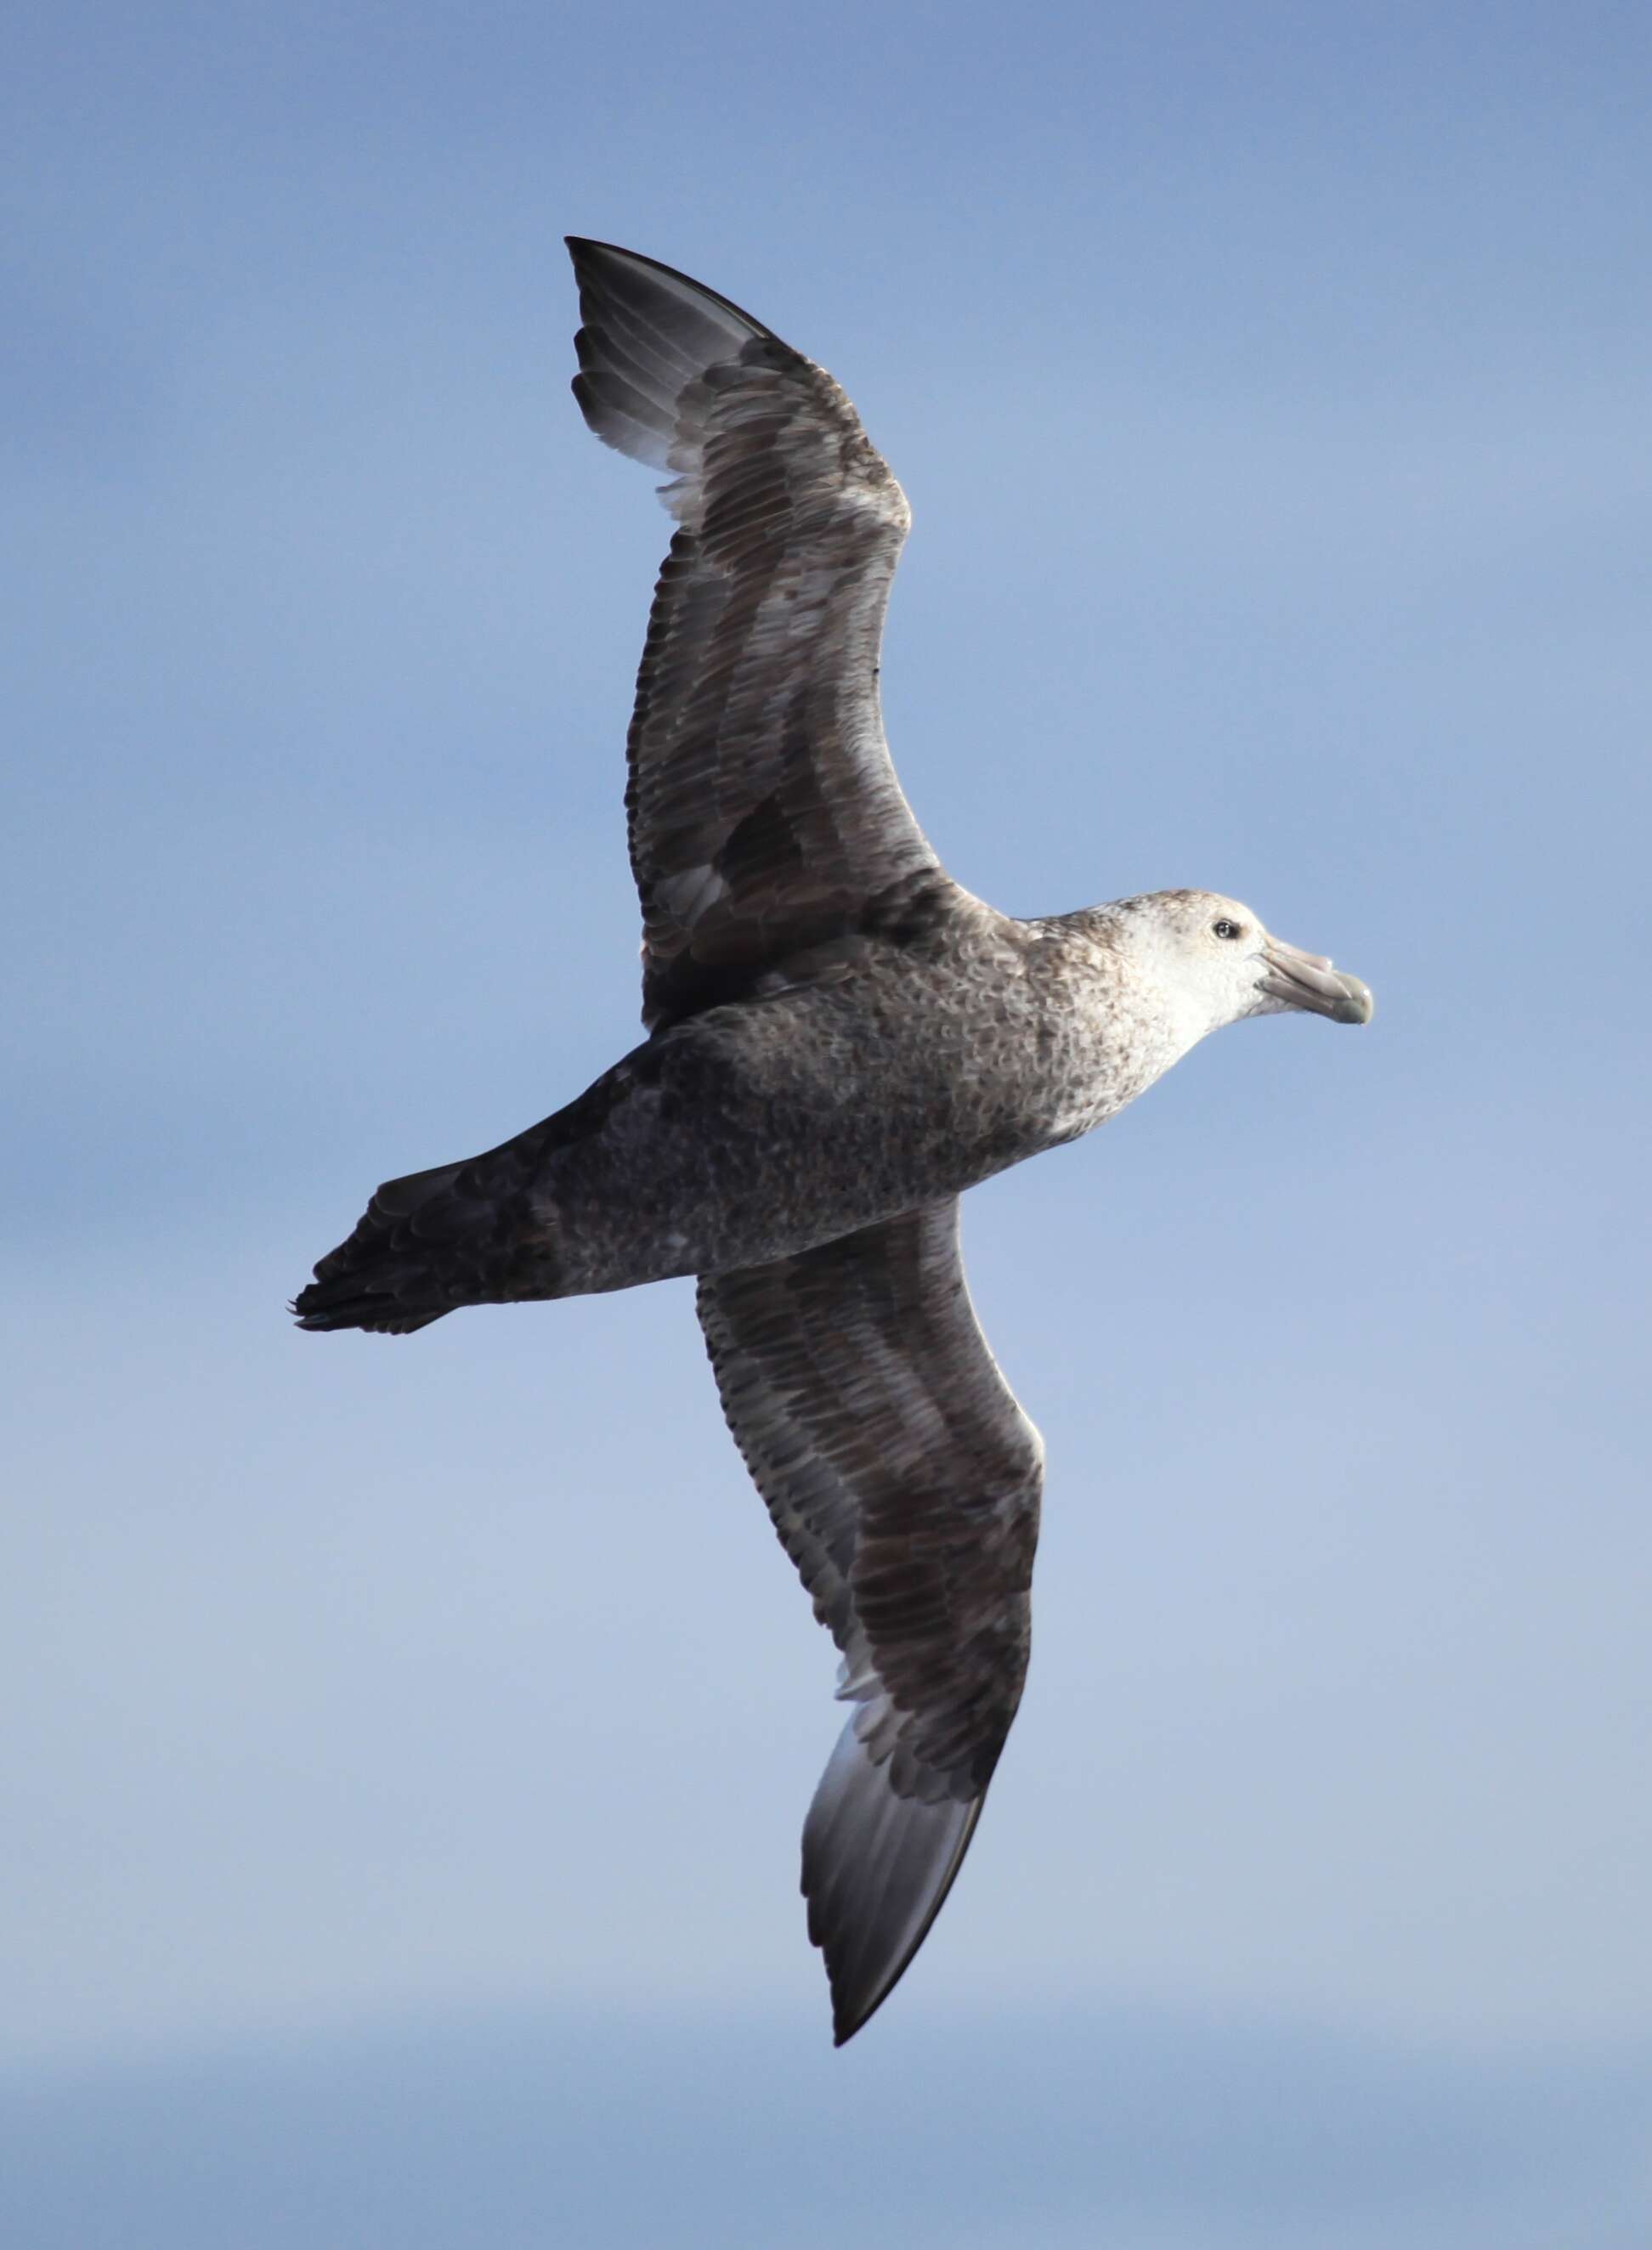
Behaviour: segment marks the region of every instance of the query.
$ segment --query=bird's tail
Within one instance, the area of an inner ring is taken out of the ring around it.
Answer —
[[[460,1285],[461,1276],[443,1252],[451,1250],[459,1230],[454,1223],[464,1199],[455,1192],[467,1167],[461,1163],[420,1171],[380,1185],[349,1239],[317,1263],[314,1280],[299,1295],[293,1305],[301,1328],[317,1332],[352,1327],[386,1335],[411,1333],[473,1298]]]
[[[485,1155],[408,1175],[379,1186],[350,1237],[321,1260],[292,1308],[301,1328],[314,1332],[354,1328],[382,1334],[409,1334],[464,1306],[554,1297],[563,1294],[559,1225],[543,1192],[534,1192],[551,1148],[579,1135],[591,1106],[590,1096]]]

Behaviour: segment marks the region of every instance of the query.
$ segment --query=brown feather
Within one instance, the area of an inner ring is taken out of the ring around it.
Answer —
[[[889,1992],[916,1950],[957,1873],[1022,1693],[1030,1642],[1030,1588],[1042,1480],[1042,1444],[999,1373],[971,1308],[958,1248],[957,1200],[950,1200],[773,1263],[702,1280],[697,1305],[728,1422],[786,1549],[844,1656],[844,1695],[860,1707],[822,1781],[805,1832],[804,1872],[812,1937],[826,1952],[840,2039],[851,2035]]]
[[[644,910],[644,1021],[657,1027],[750,991],[765,962],[854,932],[891,895],[944,877],[898,785],[884,741],[876,681],[888,590],[910,519],[903,494],[833,379],[745,314],[669,269],[603,245],[572,242],[584,317],[575,391],[591,429],[620,449],[679,472],[666,497],[682,521],[660,575],[636,689],[626,798],[631,859]]]

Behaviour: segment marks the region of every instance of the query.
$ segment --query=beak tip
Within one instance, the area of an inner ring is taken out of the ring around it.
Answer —
[[[1346,989],[1347,998],[1337,1012],[1337,1021],[1360,1025],[1368,1025],[1373,1018],[1375,1008],[1374,997],[1366,984],[1358,977],[1338,972],[1341,981]]]
[[[1373,1018],[1375,1002],[1369,987],[1358,977],[1337,970],[1326,957],[1309,955],[1278,940],[1270,941],[1266,952],[1268,972],[1259,982],[1259,990],[1289,1007],[1315,1013],[1339,1024],[1366,1025]]]

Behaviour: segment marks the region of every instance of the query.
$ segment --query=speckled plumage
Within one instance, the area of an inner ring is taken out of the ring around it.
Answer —
[[[727,1419],[785,1543],[842,1653],[852,1718],[818,1790],[803,1841],[811,1935],[826,1955],[839,2039],[852,2034],[893,1988],[940,1908],[972,1833],[1025,1678],[1043,1448],[994,1363],[971,1310],[957,1245],[957,1196],[991,1175],[1100,1124],[1220,1024],[1293,1007],[1364,1022],[1365,987],[1269,936],[1246,908],[1211,893],[1165,892],[1041,921],[1006,917],[958,887],[941,868],[902,797],[883,739],[876,684],[884,604],[909,519],[905,499],[835,383],[726,299],[629,252],[572,242],[584,315],[575,394],[598,437],[674,474],[663,494],[680,521],[656,590],[630,735],[627,831],[644,921],[644,1018],[652,1035],[562,1111],[486,1155],[387,1183],[295,1305],[303,1327],[409,1333],[464,1305],[591,1294],[690,1273]]]

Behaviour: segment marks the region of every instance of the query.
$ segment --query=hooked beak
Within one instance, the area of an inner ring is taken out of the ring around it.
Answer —
[[[1359,978],[1335,970],[1328,958],[1307,953],[1270,936],[1263,950],[1268,971],[1259,981],[1258,989],[1291,1008],[1316,1012],[1339,1023],[1363,1025],[1372,1020],[1375,1003],[1369,989]]]

